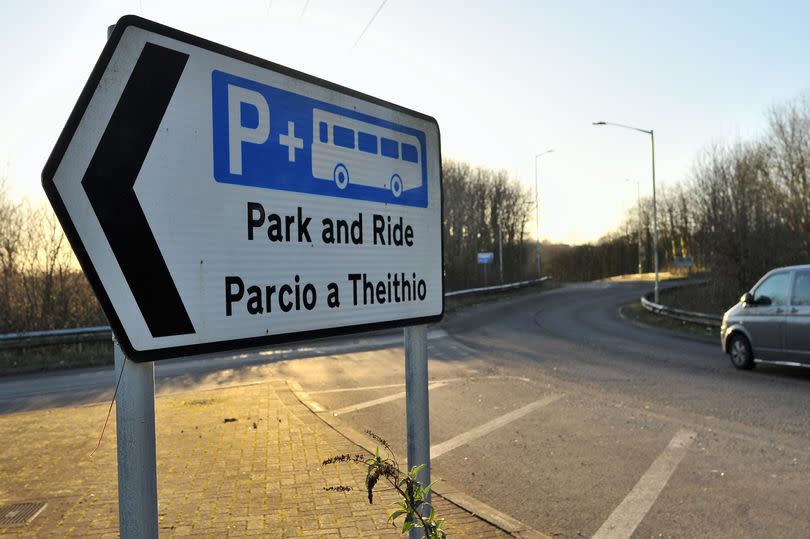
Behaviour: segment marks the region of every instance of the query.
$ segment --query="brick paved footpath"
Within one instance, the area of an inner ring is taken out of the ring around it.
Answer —
[[[282,380],[258,384],[161,396],[156,399],[159,524],[162,537],[186,536],[215,537],[238,536],[286,537],[401,537],[387,522],[387,510],[395,499],[390,492],[377,492],[374,505],[368,504],[363,488],[364,468],[349,464],[321,466],[322,460],[337,454],[359,452],[359,448],[319,419],[295,398]],[[47,502],[47,508],[26,527],[0,527],[0,537],[117,537],[118,531],[116,446],[114,409],[102,445],[93,457],[89,456],[97,441],[108,407],[108,403],[12,414],[0,416],[0,505],[33,501]],[[507,533],[437,496],[433,497],[439,516],[446,518],[448,537],[509,537]],[[356,489],[347,493],[323,491],[325,486],[346,484]],[[238,419],[225,424],[224,418]]]

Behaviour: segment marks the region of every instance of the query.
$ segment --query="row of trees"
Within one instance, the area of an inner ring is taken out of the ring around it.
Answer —
[[[55,216],[49,208],[43,205],[35,207],[26,202],[15,202],[8,196],[4,182],[0,178],[0,333],[33,330],[88,326],[104,324],[105,320],[84,276],[78,267],[71,249]]]
[[[720,286],[718,292],[731,301],[766,271],[775,266],[810,261],[810,94],[770,111],[768,131],[758,140],[714,145],[698,157],[688,180],[657,194],[660,268],[671,268],[676,257],[692,256],[698,266],[711,270]],[[503,277],[506,282],[529,279],[537,276],[534,238],[528,234],[535,207],[532,192],[505,173],[450,160],[443,162],[444,212],[444,253],[447,291],[497,283],[500,277],[499,250],[503,252]],[[58,223],[50,209],[12,201],[0,181],[0,333],[29,330],[104,324],[103,316],[80,270]],[[620,228],[593,245],[543,245],[543,272],[561,280],[589,280],[617,274],[634,273],[638,268],[639,248],[646,254],[643,271],[652,271],[653,249],[652,200],[644,199],[639,210],[630,210]],[[485,267],[476,263],[477,253],[495,252],[495,262]]]
[[[11,200],[0,178],[0,333],[101,325],[106,321],[54,214],[47,205],[33,206],[26,202],[16,202]],[[503,280],[510,281],[528,279],[535,275],[534,243],[528,239],[527,228],[534,208],[532,196],[504,172],[472,167],[464,163],[449,161],[444,163],[445,260],[447,289],[452,290],[497,283],[499,278],[498,251],[500,234],[504,263]],[[495,261],[487,267],[487,276],[483,267],[476,263],[477,253],[485,251],[496,253]]]
[[[698,266],[710,271],[719,285],[718,292],[732,302],[767,270],[776,266],[810,262],[810,94],[769,111],[767,131],[757,140],[713,145],[697,158],[689,178],[672,188],[660,190],[657,197],[660,267],[669,269],[677,256],[692,256]],[[593,245],[565,249],[554,259],[552,272],[568,279],[591,279],[609,275],[636,272],[638,256],[638,236],[640,230],[642,251],[649,253],[643,270],[651,272],[653,247],[652,199],[644,199],[641,204],[641,211],[631,210],[620,228]]]
[[[465,163],[448,160],[442,164],[445,235],[444,247],[446,286],[448,290],[464,289],[489,284],[496,284],[500,278],[499,255],[502,248],[504,282],[510,282],[529,279],[536,276],[536,264],[534,240],[529,238],[528,227],[535,207],[532,193],[504,171],[495,171],[484,168],[474,168]],[[494,262],[486,267],[477,264],[477,253],[492,252],[495,256]]]

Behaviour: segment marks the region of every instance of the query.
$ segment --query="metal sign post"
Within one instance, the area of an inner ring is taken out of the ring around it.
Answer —
[[[494,253],[490,252],[482,252],[477,254],[477,261],[479,265],[483,265],[484,271],[484,276],[485,286],[488,286],[488,266],[493,263],[494,259]]]
[[[404,328],[406,396],[407,446],[407,463],[408,469],[421,464],[426,464],[418,476],[418,481],[424,486],[430,485],[430,439],[429,416],[427,330],[427,325],[418,325]],[[417,529],[410,529],[410,539],[416,539],[421,536],[423,532]]]
[[[499,255],[499,270],[500,284],[504,284],[503,260],[502,237],[502,229],[500,221],[498,224]]]
[[[428,393],[427,340],[427,325],[423,324],[416,326],[405,327],[405,402],[408,442],[408,470],[421,464],[425,465],[416,477],[423,486],[428,486],[430,482],[430,409]],[[412,528],[409,535],[410,539],[418,539],[423,533],[421,529]],[[430,503],[430,492],[426,502]]]
[[[126,369],[117,390],[116,401],[119,523],[121,538],[158,537],[158,513],[154,389],[154,362],[136,363],[127,358],[118,343],[114,342],[116,380],[121,374],[121,370]]]

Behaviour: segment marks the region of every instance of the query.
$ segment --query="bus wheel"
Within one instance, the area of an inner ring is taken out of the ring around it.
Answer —
[[[349,182],[349,173],[345,165],[340,163],[335,166],[333,173],[333,178],[336,184],[339,189],[344,189],[348,186]]]
[[[403,190],[403,183],[401,177],[397,174],[392,176],[390,183],[390,188],[393,195],[398,198],[402,194]]]

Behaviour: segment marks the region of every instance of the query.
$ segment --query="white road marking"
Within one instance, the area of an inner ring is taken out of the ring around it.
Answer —
[[[474,376],[478,371],[470,371],[470,376],[464,377],[459,377],[436,380],[428,383],[433,384],[444,384],[462,381],[489,380],[517,380],[525,382],[531,382],[531,379],[525,377],[505,376],[494,375],[483,377],[478,377]],[[405,387],[404,382],[399,384],[377,385],[356,387],[315,390],[308,391],[308,394],[312,395],[349,392]]]
[[[686,454],[696,435],[694,431],[686,429],[681,429],[675,435],[665,449],[656,459],[627,496],[608,518],[595,534],[592,539],[608,539],[629,538],[645,516]]]
[[[506,414],[468,431],[446,441],[432,446],[430,450],[431,460],[440,456],[460,446],[467,444],[471,441],[490,433],[518,419],[535,410],[550,404],[559,399],[563,395],[550,395],[523,407]]]
[[[292,390],[304,404],[308,407],[314,412],[323,412],[324,408],[318,403],[310,399],[309,395],[304,391],[299,383],[295,381],[287,381],[288,384]]]
[[[403,346],[403,334],[389,335],[359,338],[352,341],[320,346],[299,346],[281,349],[266,350],[254,353],[248,353],[230,356],[229,359],[245,359],[255,355],[272,357],[276,356],[283,357],[290,354],[303,352],[315,355],[336,355],[348,353],[367,347]],[[450,336],[444,329],[430,329],[427,336],[427,340],[441,340]]]
[[[320,394],[335,393],[346,392],[361,391],[381,389],[387,389],[401,387],[405,386],[404,382],[399,384],[380,385],[357,387],[345,388],[329,389],[323,390],[309,391],[310,394]]]
[[[335,416],[352,412],[397,400],[405,398],[406,392],[399,393],[349,406],[332,411],[332,414]],[[442,387],[448,384],[448,382],[443,381],[441,382],[437,382],[429,383],[428,388],[429,390]]]

